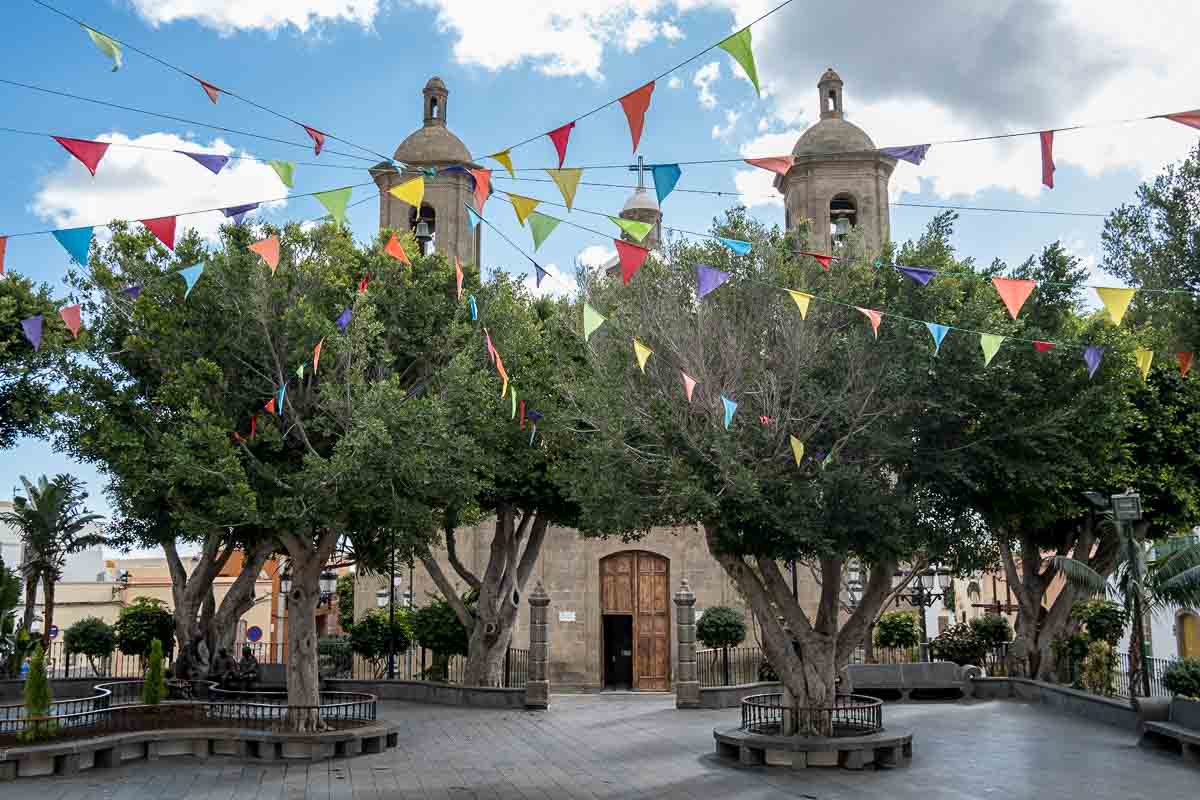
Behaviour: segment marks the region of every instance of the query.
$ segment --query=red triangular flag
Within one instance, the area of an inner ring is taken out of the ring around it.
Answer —
[[[272,273],[274,274],[278,265],[280,254],[280,245],[278,236],[271,236],[266,239],[256,242],[248,246],[249,250],[258,254],[271,269]]]
[[[1200,128],[1200,109],[1173,114],[1164,115],[1165,118],[1190,127],[1196,128]]]
[[[391,238],[385,247],[385,252],[400,261],[406,265],[411,266],[411,263],[408,257],[398,239],[397,235],[393,233]]]
[[[201,79],[196,78],[213,104],[216,104],[222,91],[221,89]]]
[[[552,140],[559,157],[559,168],[562,168],[565,158],[569,137],[572,130],[575,125],[574,121],[569,123],[545,134]]]
[[[1035,286],[1035,282],[1031,280],[1014,279],[998,277],[994,277],[992,281],[995,288],[1008,309],[1012,318],[1016,319],[1021,308]]]
[[[518,403],[519,411],[519,430],[524,430],[525,418],[525,400],[521,399]]]
[[[1193,352],[1179,352],[1176,354],[1182,376],[1187,377],[1193,362]]]
[[[273,396],[266,404],[263,410],[270,414],[276,414],[276,406],[275,399]]]
[[[490,181],[491,169],[480,169],[469,169],[468,171],[474,179],[475,183],[474,195],[476,210],[482,216],[484,204],[490,195]]]
[[[649,253],[648,249],[618,239],[614,239],[618,254],[624,284],[628,284],[630,280],[642,265]]]
[[[248,437],[252,439],[256,433],[256,424],[257,414],[252,414],[250,419],[251,423],[250,429]]]
[[[166,246],[170,249],[174,250],[176,222],[176,216],[169,216],[157,218],[140,220],[140,222]]]
[[[358,292],[360,295],[364,294],[368,286],[370,279],[370,275],[365,275],[358,285]]]
[[[1049,188],[1054,188],[1053,174],[1055,170],[1055,166],[1053,160],[1053,131],[1042,131],[1040,135],[1042,166],[1042,183]]]
[[[314,349],[313,366],[313,372],[316,373],[318,368],[319,361],[324,340],[323,337],[318,343]]]
[[[109,143],[53,136],[53,138],[84,165],[94,177],[98,165],[109,146]]]
[[[753,159],[745,159],[746,163],[768,170],[782,176],[786,175],[792,166],[794,161],[793,156],[768,157]]]
[[[813,252],[801,251],[800,254],[812,257],[822,266],[824,270],[829,271],[831,262],[833,258],[832,256]]]
[[[320,155],[322,148],[324,144],[326,135],[319,131],[306,125],[302,125],[307,134],[314,140],[314,155]]]
[[[1036,351],[1040,353],[1047,352],[1055,347],[1055,344],[1051,342],[1037,340],[1033,342],[1033,346]]]
[[[81,325],[80,305],[76,304],[71,306],[65,307],[60,310],[59,314],[68,328],[72,332],[73,337],[77,338],[79,329]]]
[[[4,266],[7,240],[7,236],[0,236],[0,275],[4,274]]]
[[[643,129],[645,113],[650,103],[652,94],[655,87],[655,81],[651,82],[619,99],[627,118],[633,143],[633,153],[637,151]]]

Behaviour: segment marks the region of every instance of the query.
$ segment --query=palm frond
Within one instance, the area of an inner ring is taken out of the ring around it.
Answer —
[[[1061,571],[1067,583],[1073,587],[1090,595],[1096,596],[1105,594],[1109,588],[1107,581],[1102,575],[1084,563],[1073,558],[1062,556],[1056,556],[1053,560],[1054,565]]]
[[[1200,563],[1180,572],[1161,582],[1155,587],[1156,605],[1167,607],[1191,607],[1200,606]]]

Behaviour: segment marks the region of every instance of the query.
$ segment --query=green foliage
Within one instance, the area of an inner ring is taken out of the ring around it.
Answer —
[[[394,619],[389,627],[388,608],[372,610],[352,626],[349,638],[350,646],[353,652],[371,662],[377,678],[382,677],[386,670],[389,648],[394,647],[394,653],[399,657],[408,649],[413,639],[413,629],[407,611],[399,608],[395,609]]]
[[[432,598],[428,604],[417,609],[412,613],[410,622],[413,638],[421,646],[443,656],[466,655],[468,650],[468,633],[459,620],[451,606],[443,598]]]
[[[50,713],[52,701],[52,692],[45,662],[45,657],[40,641],[36,646],[30,659],[29,668],[24,687],[24,700],[25,718],[34,719],[47,717]],[[48,738],[54,734],[55,729],[52,723],[40,722],[35,721],[18,735],[19,742],[29,743]]]
[[[1072,617],[1082,625],[1090,642],[1103,641],[1114,649],[1120,641],[1129,623],[1129,615],[1123,607],[1116,603],[1099,599],[1093,599],[1076,604],[1072,610]]]
[[[920,642],[920,630],[917,617],[911,612],[894,611],[882,614],[875,628],[875,642],[877,646],[885,648],[911,648],[917,646]]]
[[[120,613],[118,619],[114,626],[117,648],[126,655],[149,655],[153,641],[167,642],[168,653],[172,648],[175,626],[174,617],[162,601],[147,597],[135,597]]]
[[[1200,658],[1184,658],[1171,662],[1163,673],[1162,684],[1174,695],[1186,697],[1196,700],[1200,700]]]
[[[0,282],[0,450],[12,447],[20,436],[40,434],[44,429],[50,407],[51,386],[54,381],[54,369],[77,344],[58,315],[59,304],[51,294],[51,288],[44,284],[38,285],[11,270],[6,270]],[[23,332],[20,321],[39,314],[43,316],[43,339],[39,350],[35,351]]]
[[[938,660],[951,661],[959,665],[979,665],[988,648],[987,643],[979,637],[970,624],[957,624],[949,627],[929,642],[931,655]]]
[[[727,606],[714,606],[705,610],[696,626],[696,637],[705,647],[714,648],[736,647],[744,641],[746,634],[746,627],[743,613]]]
[[[1010,642],[1013,637],[1013,631],[1006,617],[993,614],[987,614],[973,619],[969,624],[979,638],[989,647],[993,647]]]
[[[1084,689],[1095,694],[1110,696],[1115,693],[1114,677],[1115,657],[1112,645],[1103,640],[1094,640],[1089,644],[1087,654],[1083,660],[1079,679]]]
[[[102,674],[97,665],[97,659],[107,659],[116,647],[116,637],[113,627],[96,617],[86,617],[69,626],[64,633],[64,645],[67,653],[84,655],[88,660],[94,675]]]
[[[144,677],[142,701],[146,705],[158,705],[166,696],[166,688],[164,664],[164,655],[162,641],[155,637],[151,643],[148,661]]]
[[[17,625],[16,614],[21,602],[21,581],[16,572],[7,568],[0,557],[0,676],[6,672],[17,645]]]
[[[347,573],[338,577],[336,585],[337,609],[339,625],[343,631],[349,632],[354,624],[354,600],[355,574]]]
[[[319,674],[323,677],[350,677],[352,672],[353,656],[348,636],[332,636],[321,638],[318,642],[318,663]]]

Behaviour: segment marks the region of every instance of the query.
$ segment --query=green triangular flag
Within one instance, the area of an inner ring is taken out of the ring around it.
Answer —
[[[585,302],[583,306],[583,323],[585,342],[607,319],[598,313],[595,309]]]
[[[746,28],[723,40],[718,46],[726,51],[737,61],[753,84],[757,92],[761,97],[761,92],[751,42],[751,28]]]
[[[82,26],[98,49],[113,60],[114,64],[112,71],[114,72],[119,70],[123,64],[122,52],[118,44],[112,39],[106,35],[84,25]]]
[[[538,212],[532,212],[528,218],[528,222],[532,232],[535,248],[536,251],[562,220]]]
[[[304,376],[304,372],[305,366],[303,363],[297,368],[296,374],[299,380],[303,382]]]
[[[295,166],[294,162],[277,160],[269,160],[267,163],[276,173],[285,186],[291,188],[295,187],[293,178]]]
[[[653,228],[651,224],[633,220],[610,216],[609,219],[638,242],[641,242]]]
[[[330,213],[334,220],[340,224],[344,223],[346,208],[352,193],[352,187],[344,187],[344,188],[317,193],[313,195]]]
[[[1005,337],[1000,335],[992,334],[981,334],[980,341],[985,360],[985,367],[989,364],[997,352]]]

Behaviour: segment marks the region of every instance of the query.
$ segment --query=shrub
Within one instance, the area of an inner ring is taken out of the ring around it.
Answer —
[[[146,656],[150,651],[153,641],[158,640],[161,648],[166,643],[166,651],[170,652],[174,637],[174,617],[162,601],[146,597],[137,597],[128,606],[121,610],[119,617],[114,626],[117,646],[123,654]]]
[[[876,626],[876,645],[885,648],[909,648],[917,646],[920,642],[920,632],[918,618],[911,612],[890,612],[882,615]]]
[[[930,642],[930,651],[934,658],[953,662],[959,665],[979,665],[988,648],[987,644],[978,636],[970,624],[957,624],[949,627]]]
[[[1165,671],[1162,680],[1163,685],[1174,695],[1183,696],[1200,701],[1200,658],[1182,658],[1171,663]]]
[[[1088,639],[1092,641],[1103,641],[1115,648],[1120,641],[1129,622],[1129,616],[1120,604],[1101,599],[1093,599],[1076,604],[1072,610],[1072,618],[1080,622],[1087,634]]]
[[[352,653],[348,636],[333,636],[319,639],[318,644],[318,666],[319,674],[323,677],[351,677]]]
[[[409,647],[413,638],[412,627],[407,611],[395,609],[393,624],[389,627],[389,613],[386,608],[373,610],[351,626],[349,640],[350,650],[372,663],[376,678],[382,677],[386,670],[388,653],[394,635],[395,654],[403,654]]]
[[[706,648],[717,648],[734,647],[745,641],[746,627],[743,614],[728,606],[715,606],[706,610],[697,624],[696,633],[698,639]]]
[[[64,644],[67,654],[83,654],[87,659],[94,675],[101,675],[101,670],[97,668],[97,659],[107,659],[115,648],[115,635],[113,627],[96,617],[88,617],[78,621],[64,631]]]
[[[446,681],[449,658],[454,655],[467,655],[470,636],[448,602],[440,598],[434,598],[429,604],[416,610],[411,617],[411,625],[414,637],[421,646],[432,651],[434,655],[434,661],[431,677],[435,680]]]
[[[1089,645],[1087,654],[1083,660],[1080,681],[1084,689],[1095,694],[1110,696],[1116,693],[1113,678],[1115,663],[1115,657],[1112,646],[1102,640],[1094,640]]]
[[[156,638],[151,643],[148,663],[144,678],[142,701],[146,705],[159,705],[166,695],[166,688],[163,663],[164,658],[162,642]]]
[[[52,701],[52,693],[45,663],[45,657],[40,641],[35,647],[29,665],[29,670],[24,687],[24,698],[25,716],[29,719],[49,717]],[[54,727],[48,722],[34,722],[18,735],[18,740],[24,743],[40,741],[53,735]]]
[[[980,639],[989,647],[993,647],[1010,642],[1013,637],[1013,632],[1007,618],[994,614],[988,614],[971,620],[970,625]]]
[[[339,627],[344,633],[349,633],[354,623],[354,603],[355,575],[351,573],[339,575],[336,585],[337,609]]]

